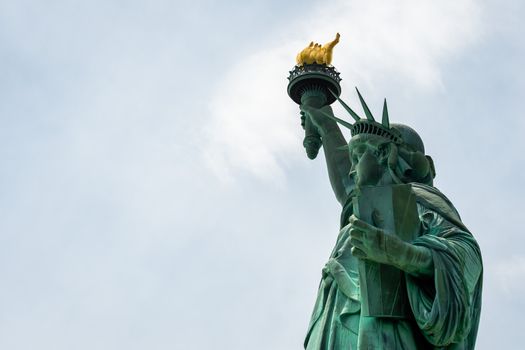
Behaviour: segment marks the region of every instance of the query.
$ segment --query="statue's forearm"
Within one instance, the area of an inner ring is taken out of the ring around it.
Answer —
[[[408,247],[407,248],[402,260],[399,262],[397,267],[406,272],[417,277],[426,277],[424,278],[432,277],[434,268],[432,253],[430,249],[425,247],[409,244],[405,246]]]
[[[351,215],[349,222],[352,227],[349,232],[349,241],[352,246],[352,254],[359,258],[368,259],[383,264],[388,264],[415,276],[428,278],[432,276],[434,272],[434,268],[432,251],[427,247],[415,245],[411,243],[403,241],[395,233],[389,233],[384,230],[359,219],[355,215]]]
[[[321,108],[315,107],[321,105],[323,101],[312,95],[302,99],[301,109],[303,115],[310,119],[317,129],[321,138],[324,150],[330,182],[337,199],[343,206],[352,187],[349,175],[351,165],[347,143],[339,127],[335,121],[327,115],[334,115],[330,106],[325,106]]]
[[[347,142],[337,124],[334,123],[327,126],[322,130],[320,132],[322,140],[329,178],[334,192],[338,201],[343,205],[350,190],[351,186],[349,174],[351,165],[347,147]]]

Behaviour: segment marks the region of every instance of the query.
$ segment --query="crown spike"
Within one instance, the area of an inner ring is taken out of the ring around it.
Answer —
[[[387,104],[386,98],[385,97],[384,101],[382,117],[382,125],[387,128],[390,128],[389,118]]]
[[[340,99],[338,95],[334,93],[331,89],[328,89],[333,96],[337,99],[349,114],[353,117],[355,121],[359,121],[361,119],[358,114],[353,111],[345,102]]]
[[[360,93],[357,87],[356,86],[356,90],[358,94],[358,95],[364,111],[366,115],[367,119],[367,120],[371,121],[375,121],[375,120],[372,114],[363,98]]]

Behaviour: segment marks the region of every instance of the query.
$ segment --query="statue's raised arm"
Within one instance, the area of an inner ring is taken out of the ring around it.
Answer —
[[[337,200],[342,205],[344,205],[353,188],[353,181],[349,175],[351,167],[351,163],[346,140],[336,122],[328,117],[330,115],[334,116],[331,106],[325,106],[319,109],[311,107],[313,98],[306,99],[301,106],[301,113],[304,125],[307,120],[314,126],[321,137],[327,169],[331,185]]]
[[[353,186],[351,180],[348,176],[351,166],[348,154],[347,143],[336,122],[327,116],[334,116],[330,104],[334,102],[341,92],[339,74],[331,64],[334,48],[341,38],[338,32],[335,39],[323,45],[312,42],[298,54],[296,60],[297,64],[290,73],[288,91],[291,98],[300,106],[303,126],[305,130],[305,138],[303,144],[310,159],[316,158],[320,147],[323,146],[329,176],[332,188],[338,201],[344,205]]]

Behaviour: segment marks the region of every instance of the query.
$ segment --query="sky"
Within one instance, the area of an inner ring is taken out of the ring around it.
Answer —
[[[342,99],[358,110],[357,85],[374,113],[379,116],[383,98],[387,97],[391,121],[410,125],[419,132],[437,168],[436,186],[451,199],[481,246],[484,262],[483,306],[477,349],[520,349],[525,287],[525,252],[522,235],[523,175],[525,171],[525,122],[521,115],[525,91],[523,24],[525,3],[518,1],[473,0],[263,1],[45,1],[0,1],[0,296],[0,349],[301,349],[321,273],[338,233],[340,208],[330,187],[322,154],[312,162],[304,153],[298,106],[286,96],[287,74],[293,68],[296,54],[312,40],[323,43],[342,33],[332,63],[342,75]],[[341,107],[333,106],[337,116],[349,119]]]

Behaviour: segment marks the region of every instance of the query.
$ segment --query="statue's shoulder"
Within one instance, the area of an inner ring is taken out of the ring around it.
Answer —
[[[450,200],[440,191],[435,187],[419,183],[411,183],[412,190],[416,197],[416,202],[436,212],[452,223],[467,231],[469,230],[464,225],[458,212]]]

